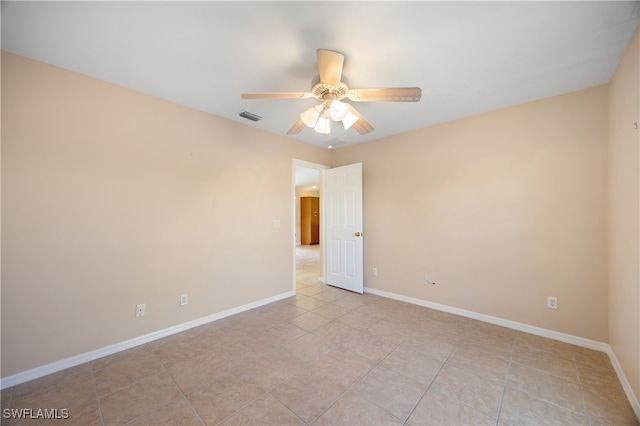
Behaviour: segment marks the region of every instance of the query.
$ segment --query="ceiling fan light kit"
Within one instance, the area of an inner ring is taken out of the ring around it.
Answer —
[[[301,99],[313,97],[319,99],[322,103],[312,107],[301,113],[297,122],[286,133],[291,135],[299,133],[305,126],[312,128],[320,134],[330,134],[330,121],[341,121],[346,131],[352,127],[362,135],[366,134],[374,130],[373,126],[350,104],[342,101],[347,99],[353,102],[418,102],[421,98],[421,89],[417,87],[409,87],[374,89],[349,89],[347,85],[341,81],[344,58],[340,53],[324,49],[317,49],[317,58],[320,82],[313,86],[310,92],[280,92],[258,93],[245,93],[241,94],[241,99]]]
[[[310,108],[300,114],[300,120],[308,127],[312,128],[317,132],[321,134],[330,134],[330,120],[335,121],[342,122],[345,130],[349,129],[360,118],[351,112],[346,104],[338,100],[332,100]]]

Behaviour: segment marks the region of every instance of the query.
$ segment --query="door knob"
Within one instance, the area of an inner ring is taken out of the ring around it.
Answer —
[[[356,232],[355,235],[357,237],[361,237],[359,236],[364,235],[360,232]]]

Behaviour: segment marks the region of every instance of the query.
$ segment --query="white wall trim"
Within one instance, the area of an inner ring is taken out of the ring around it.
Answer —
[[[88,362],[165,337],[236,314],[290,297],[295,296],[295,291],[289,291],[284,293],[210,315],[141,336],[105,347],[68,358],[35,368],[0,379],[0,390],[13,386],[35,379],[72,367]]]
[[[640,402],[634,393],[632,388],[627,379],[623,371],[622,367],[614,353],[613,349],[609,346],[607,353],[617,374],[623,388],[632,407],[637,418],[640,420]]]
[[[365,287],[364,291],[371,294],[409,303],[469,318],[505,327],[583,347],[606,353],[609,357],[636,416],[640,419],[640,403],[637,397],[634,393],[610,345],[605,343],[559,332],[504,319],[432,302],[376,289]]]
[[[365,287],[365,292],[437,310],[509,328],[552,339],[579,346],[604,352],[608,351],[608,344],[558,332],[513,321],[461,309],[424,300],[401,295],[371,288]]]

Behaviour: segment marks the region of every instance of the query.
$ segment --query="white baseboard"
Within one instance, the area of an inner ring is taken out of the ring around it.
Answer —
[[[365,287],[365,292],[376,295],[446,312],[465,317],[509,328],[552,339],[603,352],[607,352],[609,347],[608,344],[558,332],[513,321],[461,309],[428,301],[379,290]]]
[[[288,297],[295,296],[295,291],[292,290],[284,293],[234,308],[210,315],[138,337],[112,345],[78,355],[19,373],[0,379],[0,390],[13,386],[72,367],[88,362],[165,337],[236,314],[268,304]]]
[[[616,357],[613,349],[609,346],[607,353],[610,359],[619,379],[622,386],[637,417],[640,421],[640,402],[637,397],[634,393],[623,371],[622,367]]]
[[[365,286],[364,291],[371,294],[409,303],[481,321],[517,330],[586,348],[595,350],[606,353],[609,357],[632,407],[637,417],[640,419],[640,404],[638,398],[634,393],[610,345],[606,343],[591,340],[559,332],[487,315],[461,309],[424,300],[366,287]]]

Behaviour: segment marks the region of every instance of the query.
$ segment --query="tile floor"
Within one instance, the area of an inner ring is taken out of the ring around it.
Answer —
[[[302,425],[462,424],[497,425],[565,424],[572,425],[639,425],[606,354],[369,294],[359,295],[320,284],[317,277],[317,248],[300,247],[297,296],[262,307],[1,391],[3,409],[67,408],[70,419],[52,421],[64,425],[203,425],[227,424]],[[1,425],[25,424],[30,422],[5,419]]]

